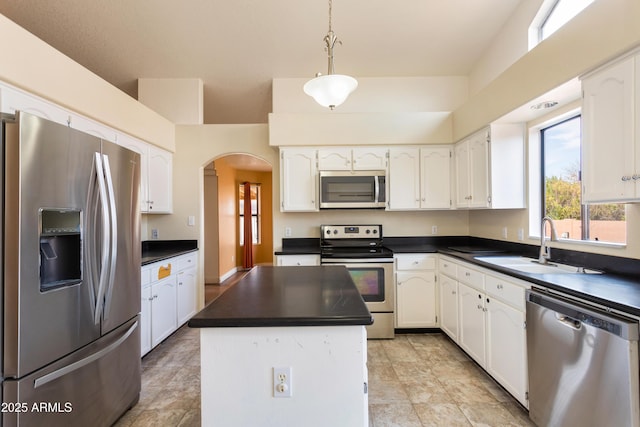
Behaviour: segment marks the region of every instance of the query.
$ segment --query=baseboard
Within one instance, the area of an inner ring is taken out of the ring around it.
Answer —
[[[224,274],[220,276],[219,283],[222,283],[239,271],[237,267],[235,267],[233,268]]]

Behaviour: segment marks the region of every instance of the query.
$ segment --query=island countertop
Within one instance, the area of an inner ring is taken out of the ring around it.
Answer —
[[[299,267],[257,266],[236,284],[207,306],[190,320],[188,326],[196,328],[219,327],[255,327],[369,325],[373,323],[373,319],[351,277],[345,266],[305,266]]]

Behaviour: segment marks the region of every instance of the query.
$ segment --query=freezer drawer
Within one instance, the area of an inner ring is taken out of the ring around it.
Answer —
[[[137,403],[141,388],[140,343],[139,319],[136,317],[97,341],[66,357],[44,368],[18,380],[4,380],[3,385],[3,396],[5,404],[13,404],[17,411],[3,413],[3,427],[24,426],[110,426],[129,408]]]

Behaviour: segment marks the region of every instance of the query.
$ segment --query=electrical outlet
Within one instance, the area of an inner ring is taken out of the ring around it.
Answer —
[[[506,239],[508,236],[508,229],[507,227],[503,227],[502,230],[502,238]]]
[[[285,237],[291,237],[292,233],[292,231],[291,227],[285,227]]]
[[[434,235],[438,234],[438,229],[437,225],[433,225],[431,231],[432,235]]]
[[[292,397],[292,378],[291,367],[278,367],[280,368],[273,367],[273,389],[274,397]]]
[[[517,232],[517,237],[519,241],[523,241],[524,239],[524,229],[520,228],[519,228]]]
[[[188,215],[187,224],[189,226],[194,226],[195,224],[195,216],[191,215],[189,217]]]
[[[158,229],[152,229],[151,232],[151,238],[155,240],[157,240],[159,238],[159,234]]]

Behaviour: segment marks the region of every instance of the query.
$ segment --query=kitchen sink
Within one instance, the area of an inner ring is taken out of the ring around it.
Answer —
[[[519,256],[477,256],[476,260],[499,266],[505,268],[524,273],[539,274],[601,274],[600,271],[551,262],[544,264],[540,264],[537,259]]]

